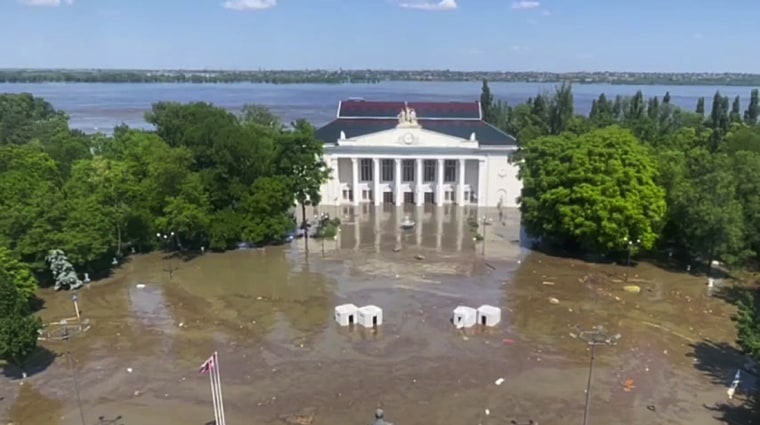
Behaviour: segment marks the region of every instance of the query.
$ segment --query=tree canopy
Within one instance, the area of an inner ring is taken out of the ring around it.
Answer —
[[[313,127],[302,120],[287,128],[266,107],[248,105],[239,116],[207,103],[157,103],[146,115],[146,120],[155,126],[155,131],[139,131],[123,126],[117,127],[112,135],[85,135],[69,128],[67,117],[44,100],[27,94],[17,95],[0,95],[0,202],[5,212],[0,219],[0,260],[13,276],[25,298],[31,297],[35,288],[28,276],[52,280],[50,266],[45,259],[51,250],[61,250],[77,273],[93,273],[112,267],[112,258],[126,255],[133,251],[147,251],[160,247],[155,234],[174,233],[176,246],[182,249],[209,248],[222,251],[243,242],[262,244],[281,242],[294,229],[293,208],[297,202],[319,203],[319,189],[328,174],[322,159],[322,143],[315,139]]]

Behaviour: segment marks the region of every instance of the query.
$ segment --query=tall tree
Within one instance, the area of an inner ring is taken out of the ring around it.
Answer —
[[[560,86],[556,88],[554,95],[550,101],[548,116],[548,121],[550,134],[557,135],[568,129],[574,114],[574,104],[573,99],[572,86],[568,83],[563,82]]]
[[[760,91],[757,89],[753,89],[751,92],[750,101],[747,109],[744,114],[744,121],[749,125],[754,125],[758,123],[758,118],[760,115]]]
[[[316,139],[313,126],[304,120],[294,122],[293,131],[286,133],[278,145],[276,155],[279,175],[289,176],[292,190],[296,202],[301,205],[302,219],[306,221],[306,205],[318,205],[321,201],[321,195],[320,191],[322,184],[330,177],[330,170],[322,159],[323,153],[323,142]]]
[[[656,182],[657,174],[655,163],[649,151],[629,131],[613,126],[578,136],[565,133],[561,136],[538,138],[523,147],[520,176],[523,181],[521,208],[523,220],[529,233],[543,239],[595,253],[624,250],[627,239],[640,239],[645,249],[652,248],[658,237],[666,214],[665,193]]]
[[[490,88],[486,79],[482,80],[482,85],[480,99],[480,105],[484,120],[489,123],[494,124],[496,120],[496,113],[494,101]]]
[[[742,123],[742,118],[741,103],[740,96],[737,95],[734,99],[732,105],[731,110],[729,114],[729,121],[732,123]]]
[[[697,99],[697,103],[695,112],[700,115],[704,116],[705,112],[705,99],[704,97],[700,97]]]

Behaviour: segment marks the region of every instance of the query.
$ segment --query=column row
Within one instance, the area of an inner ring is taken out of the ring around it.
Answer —
[[[356,158],[351,158],[351,182],[343,182],[350,185],[350,196],[344,196],[344,201],[352,201],[355,205],[364,202],[371,202],[377,205],[384,203],[392,203],[398,205],[405,203],[420,205],[424,203],[433,203],[440,205],[446,203],[467,204],[473,198],[472,189],[465,184],[466,166],[466,159],[447,160],[443,159],[407,158],[384,159],[374,158]],[[484,176],[478,172],[478,187]]]

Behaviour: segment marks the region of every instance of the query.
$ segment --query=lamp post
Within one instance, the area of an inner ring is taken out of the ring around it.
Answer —
[[[609,337],[602,326],[597,326],[587,331],[581,330],[579,326],[575,326],[578,333],[577,337],[591,347],[591,353],[588,376],[583,420],[583,425],[588,425],[588,421],[590,409],[592,376],[596,352],[596,347],[599,345],[605,345],[612,346],[617,344],[621,337],[620,333]]]
[[[166,233],[157,232],[156,236],[160,244],[164,244],[165,247],[167,243],[173,249],[173,243],[175,236],[175,232],[171,231],[172,232]],[[173,275],[174,268],[172,263],[170,260],[167,267],[165,270],[168,272],[170,279],[172,279]],[[170,251],[174,251],[171,248]]]
[[[629,274],[630,263],[633,247],[640,245],[641,241],[640,239],[632,240],[625,236],[624,241],[627,245],[627,257],[626,266],[625,281],[628,282]]]
[[[68,325],[66,320],[61,320],[62,330],[62,337],[65,341],[66,345],[66,354],[67,358],[68,366],[70,370],[73,382],[77,403],[80,415],[81,425],[86,425],[85,417],[81,401],[78,381],[75,368],[74,368],[71,354],[70,345],[70,336],[67,325]]]

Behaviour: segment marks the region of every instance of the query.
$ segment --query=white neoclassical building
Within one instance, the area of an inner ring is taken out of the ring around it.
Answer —
[[[317,138],[324,141],[324,160],[331,169],[331,177],[322,187],[322,205],[395,204],[475,205],[481,207],[516,207],[522,186],[518,176],[518,166],[510,162],[510,158],[517,148],[515,139],[482,120],[480,102],[382,102],[351,99],[339,103],[336,119],[317,130]]]

